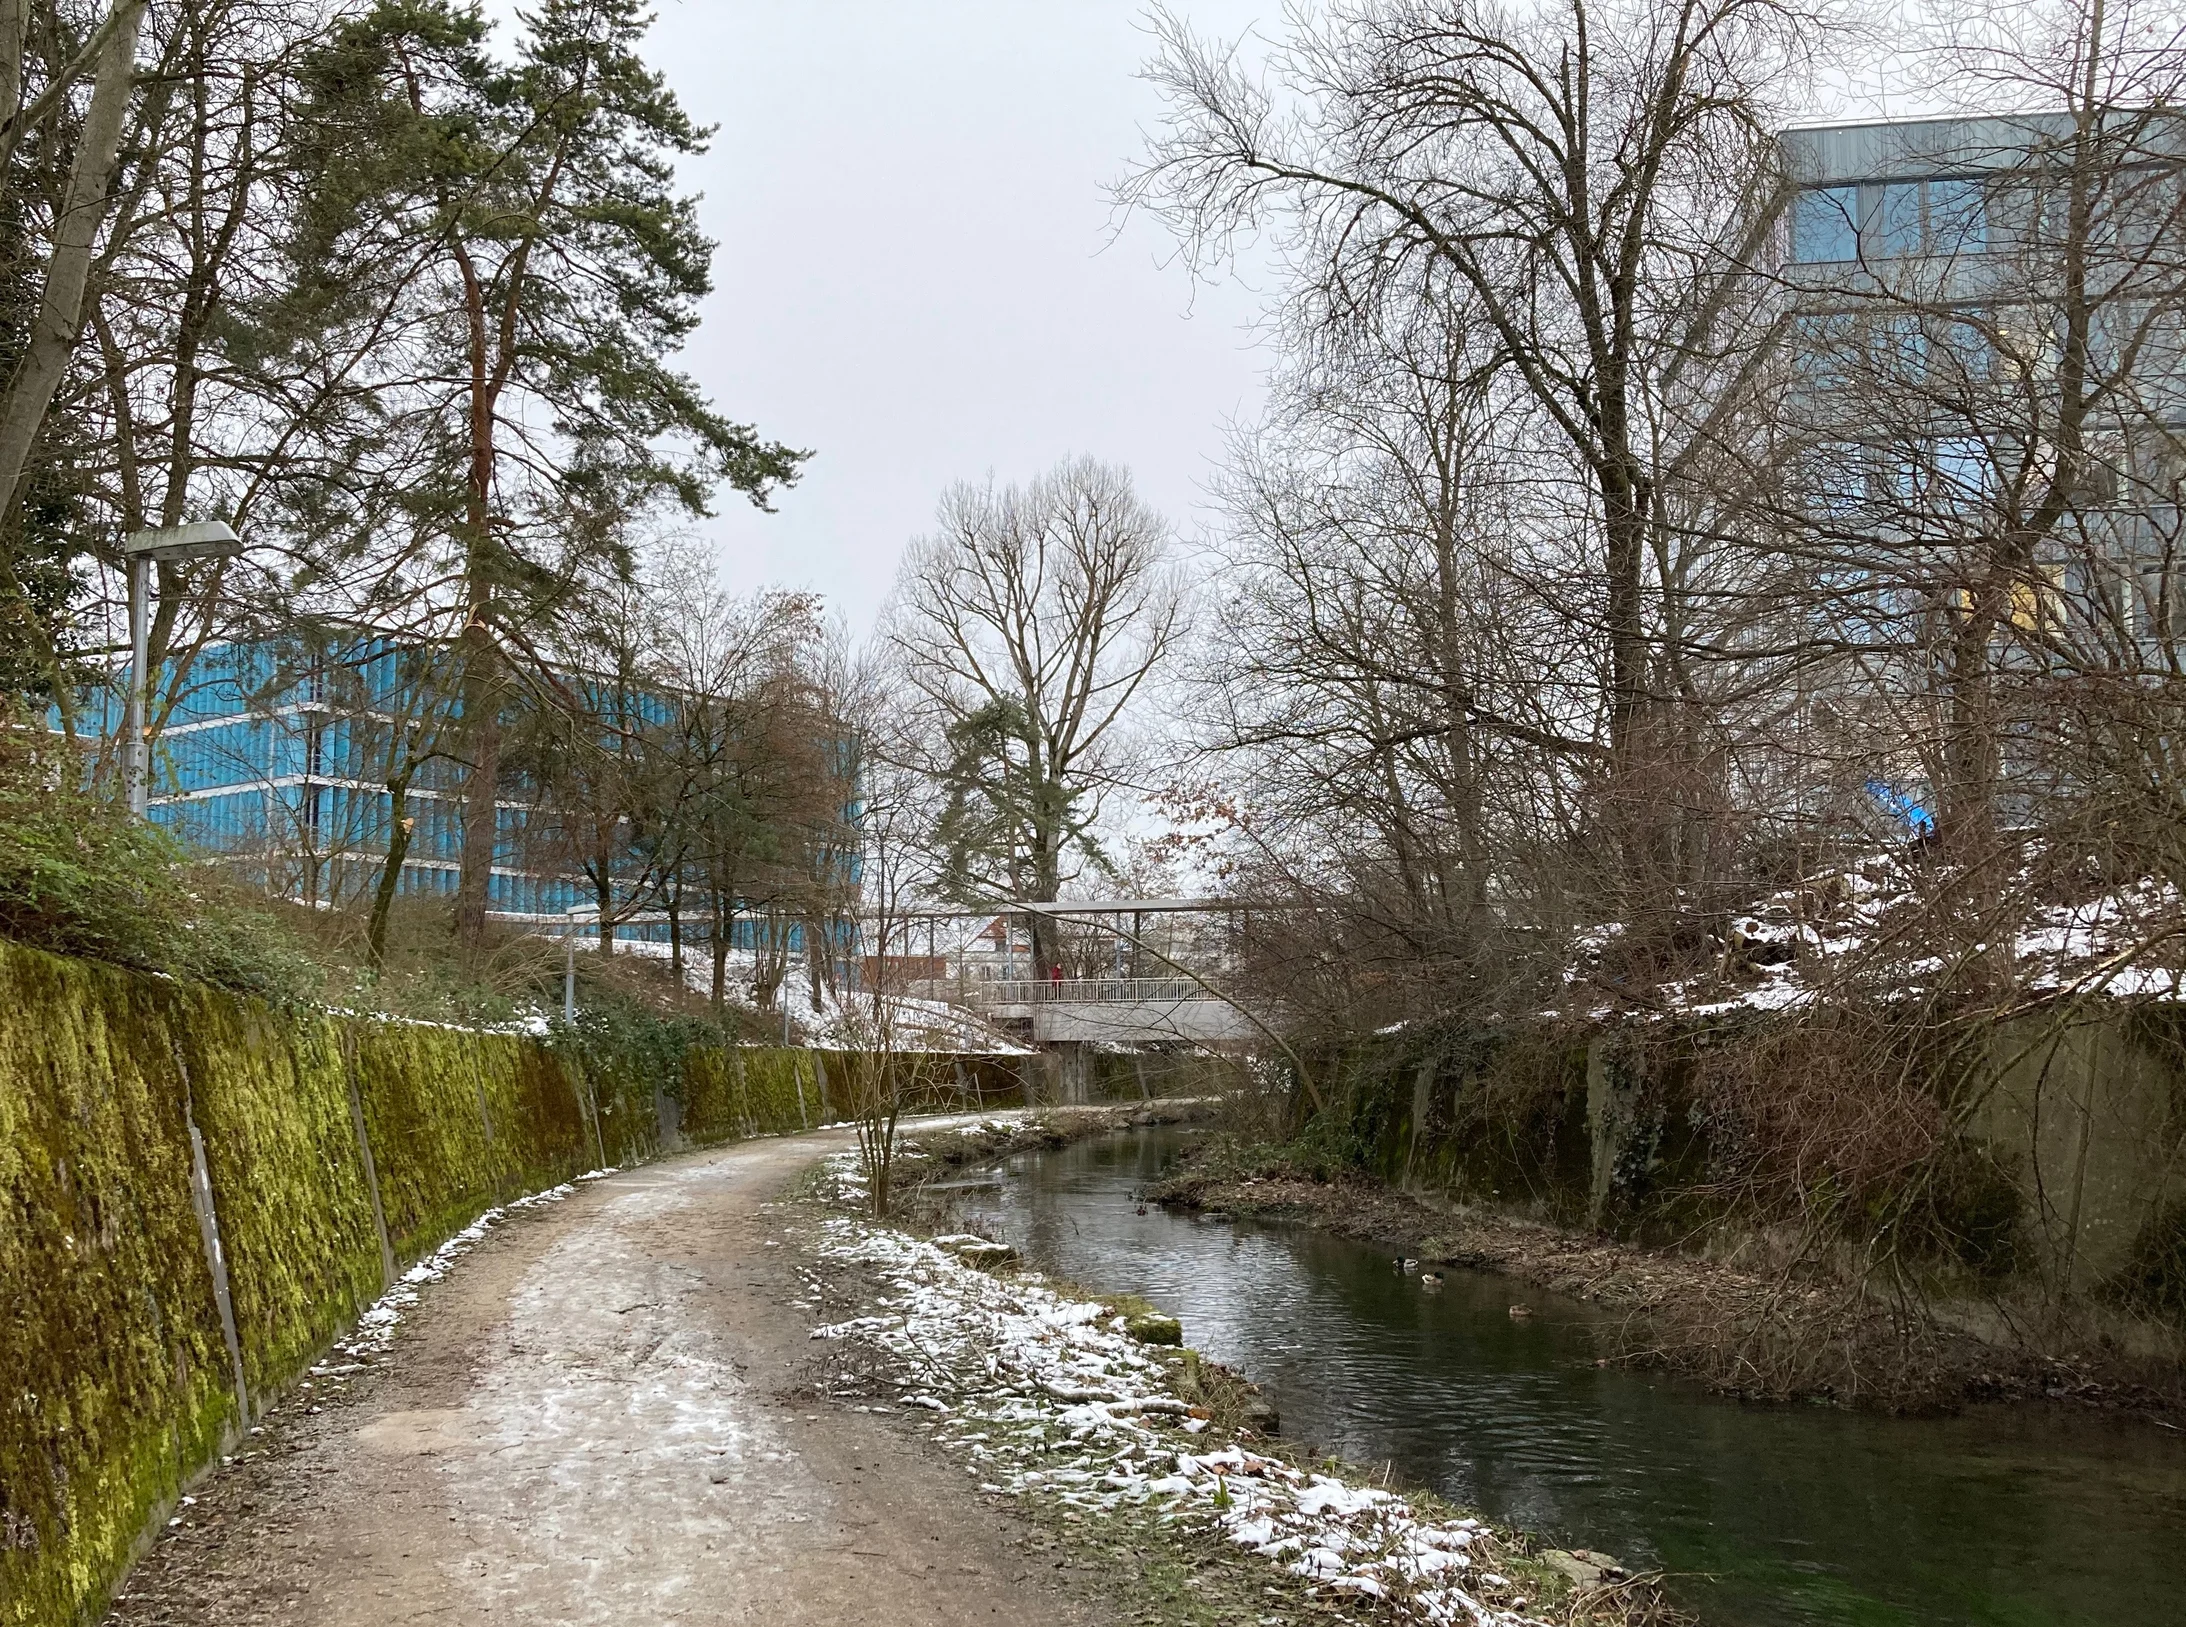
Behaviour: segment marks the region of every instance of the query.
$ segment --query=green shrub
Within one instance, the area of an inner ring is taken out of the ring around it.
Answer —
[[[285,1003],[307,1000],[324,982],[318,966],[264,908],[208,882],[210,897],[193,890],[186,852],[171,835],[138,818],[104,787],[85,784],[81,762],[60,737],[0,714],[0,936],[41,949],[204,982]]]

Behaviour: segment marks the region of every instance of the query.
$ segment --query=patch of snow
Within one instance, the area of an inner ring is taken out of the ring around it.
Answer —
[[[348,1336],[334,1343],[334,1351],[362,1362],[387,1351],[405,1312],[417,1305],[421,1286],[443,1279],[456,1260],[471,1251],[496,1226],[510,1215],[533,1207],[562,1201],[577,1191],[576,1183],[561,1184],[489,1209],[413,1267],[359,1317]],[[612,1167],[590,1171],[577,1177],[577,1181],[595,1181],[618,1172]]]
[[[886,1352],[905,1375],[906,1401],[936,1411],[935,1437],[964,1462],[984,1491],[1052,1496],[1070,1510],[1091,1512],[1143,1506],[1164,1520],[1194,1522],[1318,1585],[1378,1600],[1390,1620],[1436,1627],[1515,1627],[1533,1621],[1500,1579],[1474,1578],[1470,1553],[1479,1523],[1424,1519],[1402,1495],[1307,1471],[1234,1445],[1207,1452],[1180,1450],[1170,1427],[1206,1427],[1168,1387],[1168,1366],[1118,1330],[1105,1307],[1060,1296],[1028,1275],[1005,1280],[969,1266],[941,1248],[897,1232],[837,1217],[825,1223],[821,1254],[876,1274],[888,1285],[877,1314],[812,1329],[814,1340],[862,1340]]]

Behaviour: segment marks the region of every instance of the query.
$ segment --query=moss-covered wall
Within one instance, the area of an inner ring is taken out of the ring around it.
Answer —
[[[177,990],[171,996],[191,1112],[204,1143],[248,1393],[255,1398],[283,1385],[382,1289],[382,1265],[349,1104],[342,1030],[330,1019],[284,1016],[204,990]]]
[[[0,1616],[9,1626],[69,1623],[101,1601],[149,1520],[215,1448],[235,1416],[230,1369],[190,1192],[191,1162],[175,989],[148,978],[26,951],[0,949],[0,1397]]]
[[[283,1011],[201,988],[0,944],[0,1395],[0,1627],[59,1627],[94,1617],[143,1534],[243,1418],[234,1380],[237,1364],[253,1410],[280,1392],[386,1284],[357,1119],[366,1126],[393,1252],[405,1264],[500,1200],[566,1179],[596,1163],[589,1096],[597,1093],[612,1162],[658,1145],[650,1087],[599,1061],[587,1070],[533,1038]],[[201,1146],[237,1339],[231,1360],[192,1187],[192,1125]]]
[[[95,1618],[140,1541],[229,1434],[280,1392],[385,1287],[386,1263],[373,1210],[373,1179],[397,1270],[497,1203],[606,1164],[637,1163],[680,1135],[704,1143],[816,1124],[841,1114],[845,1055],[700,1044],[696,1026],[608,1024],[548,1039],[291,1011],[155,977],[0,944],[0,1627],[69,1627]],[[1018,1058],[901,1058],[906,1105],[992,1107],[1023,1100]],[[201,1152],[236,1338],[232,1356],[193,1189],[193,1132]]]
[[[693,1046],[682,1055],[680,1087],[680,1134],[697,1145],[750,1135],[789,1132],[838,1120],[846,1113],[845,1087],[855,1060],[847,1053],[783,1048]],[[905,1055],[894,1060],[905,1112],[960,1108],[977,1111],[1024,1104],[1023,1070],[1028,1058],[978,1055],[948,1056]]]
[[[2016,1274],[2060,1295],[2101,1294],[2167,1310],[2186,1304],[2186,1247],[2186,1019],[2173,1009],[2072,1002],[1955,1036],[1924,1019],[1865,1012],[1848,1044],[1825,1023],[1796,1026],[1754,1014],[1686,1023],[1571,1030],[1426,1028],[1375,1040],[1322,1065],[1325,1107],[1303,1131],[1334,1160],[1366,1168],[1392,1183],[1515,1210],[1539,1219],[1651,1241],[1690,1240],[1721,1220],[1778,1224],[1795,1185],[1813,1202],[1834,1201],[1863,1236],[1887,1225],[1907,1256],[1965,1267],[1987,1278]],[[1772,1179],[1765,1152],[1770,1136],[1805,1149],[1804,1180]],[[1898,1125],[1921,1155],[1894,1163],[1892,1147],[1849,1148],[1858,1133],[1887,1138]]]
[[[531,1039],[412,1023],[354,1024],[351,1044],[363,1112],[377,1170],[385,1219],[396,1253],[406,1258],[425,1252],[492,1204],[581,1172],[594,1156],[587,1129],[586,1079],[554,1053]],[[616,1156],[628,1138],[617,1135],[609,1144],[610,1162],[630,1161]]]

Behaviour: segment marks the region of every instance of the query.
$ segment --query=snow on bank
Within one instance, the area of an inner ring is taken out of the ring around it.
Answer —
[[[560,1202],[578,1191],[578,1183],[595,1181],[617,1173],[616,1167],[591,1170],[567,1182],[489,1209],[413,1267],[360,1316],[349,1335],[332,1346],[336,1354],[361,1362],[384,1353],[391,1345],[404,1314],[419,1303],[421,1286],[444,1278],[455,1261],[472,1250],[495,1226],[512,1214],[536,1206]],[[327,1362],[310,1369],[315,1375],[333,1370]]]
[[[1954,875],[1914,849],[1867,856],[1756,900],[1712,927],[1717,964],[1706,973],[1648,985],[1642,1009],[1656,1015],[1714,1016],[1804,1008],[1862,990],[1902,995],[1923,992],[1969,947],[1952,939],[1946,916]],[[2032,868],[2005,877],[2000,888],[2015,901],[2016,924],[1996,920],[1997,946],[2026,993],[2186,999],[2186,965],[2179,964],[2186,937],[2186,900],[2172,884],[2147,877],[2103,890],[2081,887],[2069,901],[2041,902]],[[1610,923],[1575,932],[1561,976],[1572,1006],[1541,1011],[1547,1019],[1576,1015],[1600,1022],[1626,1008],[1623,999],[1601,997],[1623,981],[1603,971],[1624,930]]]
[[[1207,1424],[1168,1388],[1168,1367],[1122,1331],[1122,1320],[1100,1305],[1064,1298],[1029,1277],[1006,1281],[966,1265],[937,1245],[838,1217],[825,1223],[822,1256],[879,1273],[889,1286],[881,1314],[815,1329],[815,1340],[863,1340],[887,1353],[911,1389],[904,1404],[943,1414],[937,1437],[981,1479],[982,1490],[1051,1497],[1071,1509],[1098,1513],[1139,1506],[1168,1521],[1204,1523],[1234,1542],[1324,1587],[1379,1599],[1396,1620],[1446,1627],[1529,1624],[1522,1587],[1475,1560],[1488,1535],[1477,1520],[1439,1522],[1421,1517],[1401,1495],[1306,1471],[1233,1445],[1206,1453],[1183,1449]]]

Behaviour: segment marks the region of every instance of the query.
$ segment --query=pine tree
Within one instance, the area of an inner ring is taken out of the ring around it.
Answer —
[[[700,513],[724,483],[757,503],[794,478],[804,456],[716,413],[670,359],[696,324],[712,248],[675,183],[675,160],[704,150],[707,138],[637,51],[650,19],[634,0],[549,0],[521,19],[513,61],[496,60],[479,7],[453,0],[386,0],[340,26],[305,66],[308,198],[291,248],[300,272],[291,320],[370,334],[371,413],[359,436],[403,464],[408,536],[344,539],[367,608],[426,607],[460,637],[467,786],[457,928],[473,944],[483,929],[496,835],[501,713],[512,680],[554,691],[548,671],[559,617],[586,582],[629,573],[627,516],[661,503]]]

